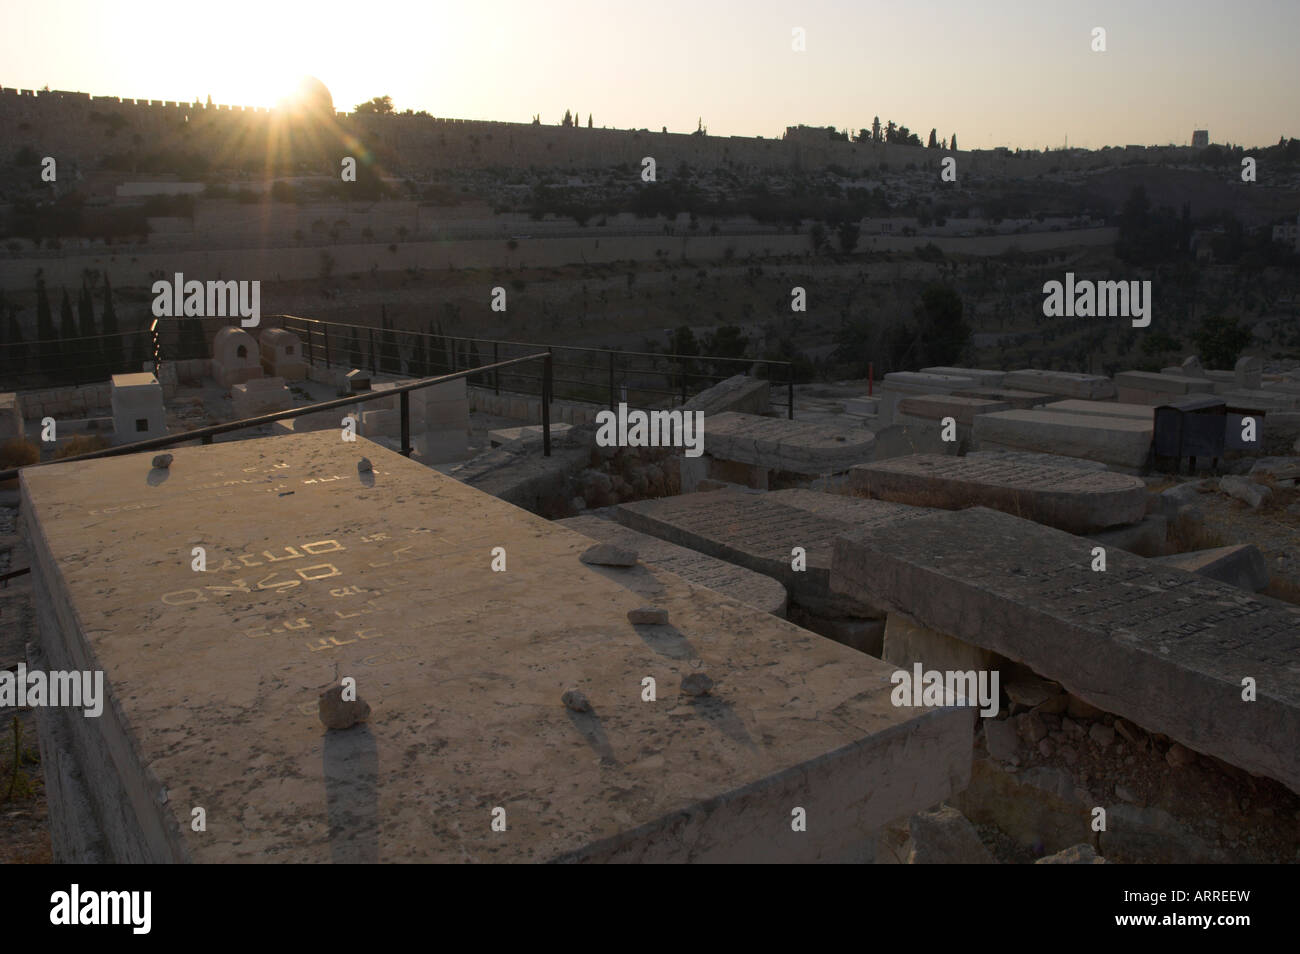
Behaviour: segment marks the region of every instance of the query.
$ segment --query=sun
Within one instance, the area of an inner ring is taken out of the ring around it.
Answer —
[[[332,117],[334,113],[333,97],[323,82],[311,76],[302,76],[276,102],[276,108],[292,115],[304,115],[320,118]]]

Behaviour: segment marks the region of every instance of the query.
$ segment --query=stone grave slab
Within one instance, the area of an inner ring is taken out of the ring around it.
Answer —
[[[1153,423],[1124,418],[1092,416],[1036,410],[1013,410],[977,416],[973,428],[974,438],[980,449],[1023,450],[1080,457],[1131,470],[1141,469],[1147,461],[1154,429]]]
[[[631,529],[613,521],[591,516],[580,516],[556,521],[557,525],[581,534],[599,542],[606,542],[634,550],[642,562],[675,574],[695,585],[705,587],[767,613],[784,617],[786,610],[787,596],[784,587],[774,578]]]
[[[494,447],[519,441],[541,442],[545,440],[542,425],[528,425],[524,426],[498,429],[488,432],[490,444]],[[572,425],[554,422],[550,424],[552,441],[562,438],[572,429]]]
[[[927,511],[894,503],[847,498],[805,490],[802,498],[787,497],[795,491],[758,494],[721,490],[707,493],[621,504],[613,510],[617,521],[630,528],[764,574],[783,583],[792,600],[818,615],[878,618],[884,615],[877,604],[831,593],[829,570],[834,541],[843,532],[912,519]],[[797,546],[805,548],[807,559],[807,570],[794,571],[791,551]],[[825,499],[823,511],[810,510],[810,496]]]
[[[1041,409],[1048,412],[1125,418],[1150,423],[1154,422],[1154,405],[1125,403],[1113,401],[1089,401],[1074,399],[1062,400],[1044,405]]]
[[[834,587],[861,597],[881,600],[933,630],[1024,664],[1093,705],[1250,772],[1273,778],[1299,792],[1300,784],[1300,607],[1247,593],[1229,585],[1116,551],[1108,552],[1106,572],[1092,571],[1091,542],[996,511],[979,508],[935,515],[843,538],[836,546],[833,565]],[[1242,701],[1242,680],[1255,679],[1257,701]]]
[[[1119,403],[1160,405],[1175,397],[1196,394],[1213,394],[1214,383],[1207,378],[1137,371],[1119,372],[1114,379]]]
[[[703,442],[705,453],[714,458],[777,471],[815,476],[844,472],[855,464],[871,459],[875,437],[871,431],[844,423],[808,423],[780,418],[770,418],[736,412],[729,412],[706,417]]]
[[[1252,592],[1261,592],[1269,586],[1270,576],[1265,558],[1259,549],[1253,544],[1237,544],[1156,558],[1153,562],[1166,566],[1172,566]]]
[[[929,367],[921,369],[920,373],[927,374],[934,374],[952,377],[963,377],[972,379],[979,387],[994,388],[999,388],[1007,372],[1000,371],[954,367]]]
[[[927,394],[948,394],[977,387],[980,383],[970,377],[912,372],[892,372],[885,375],[879,386],[879,401],[878,410],[879,422],[882,426],[893,424],[898,402],[905,396]]]
[[[962,396],[990,400],[1007,404],[1010,409],[1026,409],[1041,406],[1056,400],[1056,396],[1036,392],[999,388],[975,388],[962,392]]]
[[[1027,465],[1059,467],[1096,472],[1108,470],[1107,465],[1098,461],[1094,461],[1054,454],[1038,453],[1025,451],[993,450],[991,451],[973,451],[964,456],[973,459],[992,459],[1010,463],[1022,463]]]
[[[1024,369],[1008,373],[1003,379],[1002,387],[1087,400],[1104,400],[1116,397],[1115,384],[1108,377],[1096,375],[1031,369]]]
[[[685,410],[701,410],[708,416],[731,411],[763,415],[770,407],[770,382],[741,374],[726,379],[692,397],[681,408]]]
[[[0,393],[0,443],[17,437],[20,438],[24,436],[24,422],[20,404],[16,392]]]
[[[870,497],[912,505],[956,509],[987,506],[1076,534],[1137,522],[1146,514],[1146,484],[1138,477],[1107,472],[1091,472],[1051,466],[1038,466],[988,459],[918,455],[858,466],[851,471],[851,486]]]
[[[93,843],[57,834],[56,860],[155,862],[862,860],[874,830],[949,796],[969,779],[973,726],[969,710],[894,708],[889,666],[665,572],[636,567],[636,587],[618,584],[577,559],[590,541],[361,439],[345,448],[333,433],[177,447],[170,470],[151,478],[149,453],[24,470],[21,479],[40,628],[34,651],[50,668],[103,670],[107,702],[101,718],[84,718],[79,710],[38,707],[54,832],[96,831]],[[328,732],[317,721],[318,693],[350,675],[373,712],[364,725]],[[696,700],[677,692],[682,677],[699,670],[716,680],[712,695]],[[648,603],[669,612],[669,627],[634,627],[626,613]],[[595,708],[572,714],[559,699],[568,687],[580,688]],[[641,702],[641,679],[658,678],[658,703]],[[809,831],[791,832],[793,805],[807,808]],[[190,831],[190,808],[206,808],[208,831]],[[192,547],[207,547],[207,572],[191,570]],[[490,569],[496,545],[507,550],[507,571]],[[506,810],[506,831],[490,828],[496,806]],[[374,470],[357,472],[363,454]]]
[[[898,423],[911,423],[914,419],[929,422],[941,422],[944,417],[951,417],[960,425],[970,427],[976,415],[1012,409],[1008,403],[955,394],[950,395],[921,395],[902,398],[897,405],[895,418]]]

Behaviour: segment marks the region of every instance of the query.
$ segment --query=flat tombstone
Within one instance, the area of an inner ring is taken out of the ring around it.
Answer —
[[[1057,400],[1057,396],[1035,392],[1001,388],[991,389],[977,388],[962,392],[963,396],[991,400],[1007,404],[1010,409],[1028,409],[1045,405]]]
[[[1207,376],[1198,356],[1193,355],[1183,360],[1180,367],[1181,373],[1187,377],[1206,378]]]
[[[955,509],[989,507],[1077,534],[1140,521],[1145,516],[1147,491],[1141,478],[1119,474],[1005,462],[994,459],[918,455],[858,466],[850,472],[854,488],[875,498],[913,505]]]
[[[881,600],[927,627],[1022,663],[1093,705],[1247,771],[1269,776],[1300,793],[1300,685],[1295,668],[1300,646],[1300,607],[1242,592],[1232,586],[1116,551],[1108,553],[1106,572],[1092,571],[1091,542],[996,511],[981,508],[935,515],[839,540],[834,554],[833,584],[837,590]],[[1251,678],[1257,689],[1256,701],[1243,701],[1243,680]]]
[[[902,398],[897,405],[897,416],[900,423],[907,423],[909,418],[940,422],[947,417],[952,417],[956,423],[969,427],[977,415],[1010,409],[1010,405],[1002,402],[954,394],[950,395],[925,395]]]
[[[988,388],[998,388],[1002,383],[1006,372],[999,371],[953,367],[931,367],[922,369],[920,373],[972,379],[978,386]]]
[[[1129,418],[1093,416],[1035,410],[1014,410],[977,416],[973,428],[974,438],[980,449],[1022,450],[1079,457],[1133,470],[1139,469],[1147,463],[1154,429],[1153,423]]]
[[[1041,410],[1057,413],[1077,414],[1100,417],[1111,417],[1126,418],[1153,424],[1155,410],[1154,405],[1125,403],[1108,401],[1088,401],[1072,399],[1062,401],[1057,401],[1044,405]]]
[[[662,571],[648,570],[655,603],[673,623],[647,634],[626,620],[648,598],[579,562],[587,540],[364,440],[343,448],[335,433],[176,447],[166,479],[149,480],[150,453],[28,469],[21,476],[41,637],[33,645],[43,668],[103,670],[107,701],[99,719],[66,708],[38,707],[47,776],[56,859],[147,862],[622,861],[860,860],[875,829],[960,791],[969,779],[972,741],[969,710],[896,708],[890,702],[892,667]],[[337,732],[321,728],[318,695],[349,675],[372,710],[367,723]],[[675,692],[683,676],[698,670],[717,680],[710,697],[692,702]],[[579,686],[594,708],[575,716],[560,701],[569,686]],[[207,572],[191,570],[191,547],[207,546]],[[807,832],[792,832],[790,809],[807,807]],[[659,701],[641,702],[642,679],[658,679]],[[191,808],[206,809],[207,832],[191,831]],[[505,808],[506,831],[491,830],[494,806]],[[497,546],[507,550],[505,572],[492,570]]]
[[[770,382],[740,374],[724,380],[689,399],[682,407],[683,410],[702,410],[707,416],[730,411],[758,414],[764,414],[770,407]]]
[[[731,412],[706,417],[703,444],[705,453],[716,459],[736,462],[778,471],[816,476],[844,472],[854,465],[871,459],[875,440],[873,433],[860,427],[837,424],[810,423]]]
[[[1088,400],[1102,400],[1116,397],[1115,383],[1103,376],[1031,369],[1024,369],[1006,374],[1001,385],[1005,388],[1017,389]]]

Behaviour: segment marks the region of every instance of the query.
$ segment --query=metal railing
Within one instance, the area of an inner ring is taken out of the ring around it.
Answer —
[[[650,406],[666,403],[685,403],[690,397],[735,374],[760,372],[778,389],[784,389],[787,418],[794,419],[794,370],[791,361],[643,352],[444,335],[317,320],[289,315],[274,315],[262,319],[291,331],[301,339],[307,363],[333,367],[354,367],[397,377],[437,369],[447,373],[473,366],[476,386],[489,387],[495,392],[522,390],[534,393],[535,376],[519,373],[503,376],[497,371],[489,375],[490,365],[478,366],[478,362],[490,355],[494,365],[514,351],[544,350],[554,356],[555,379],[552,397],[615,406],[625,397],[628,404]]]
[[[362,392],[305,406],[201,428],[177,434],[148,439],[60,459],[44,461],[0,472],[0,481],[14,479],[22,469],[142,452],[197,440],[210,445],[215,435],[329,410],[390,398],[395,394],[399,396],[401,428],[401,453],[409,458],[411,452],[409,395],[412,391],[490,371],[540,360],[543,364],[541,396],[541,423],[543,430],[543,451],[546,457],[551,455],[550,404],[552,397],[552,362],[550,353],[537,353],[514,358],[491,365],[418,380],[381,391]]]

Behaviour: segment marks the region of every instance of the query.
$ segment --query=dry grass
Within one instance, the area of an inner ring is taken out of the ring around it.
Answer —
[[[1280,577],[1273,577],[1267,588],[1263,591],[1265,595],[1300,606],[1300,585],[1290,580]]]
[[[66,444],[54,453],[54,459],[64,459],[68,457],[89,453],[104,449],[110,446],[107,440],[97,435],[76,435]]]
[[[1167,541],[1167,551],[1169,555],[1227,546],[1230,542],[1214,531],[1208,529],[1201,521],[1184,516],[1180,516],[1169,523]]]

